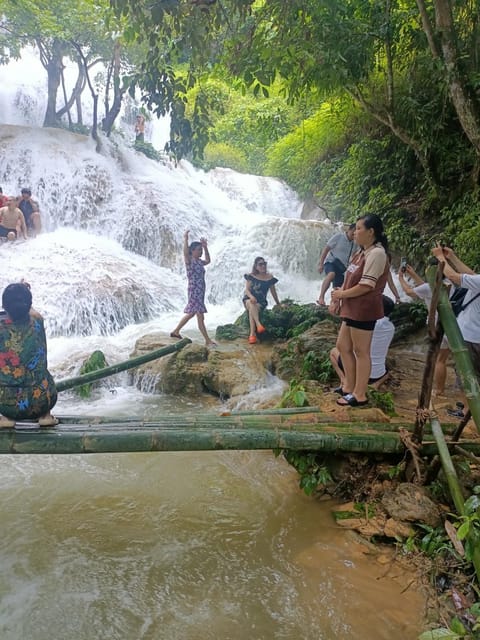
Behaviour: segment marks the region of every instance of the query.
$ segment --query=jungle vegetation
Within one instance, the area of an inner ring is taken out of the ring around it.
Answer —
[[[411,261],[424,257],[432,241],[440,239],[453,246],[472,268],[480,269],[480,257],[475,248],[480,229],[478,186],[480,171],[480,39],[479,0],[218,0],[75,0],[50,4],[44,0],[5,0],[0,32],[0,62],[16,55],[25,43],[36,43],[48,75],[49,105],[44,123],[49,126],[62,120],[52,96],[61,86],[62,56],[70,56],[79,63],[79,86],[89,84],[89,68],[101,58],[111,69],[103,83],[106,115],[100,126],[109,134],[124,95],[140,90],[145,110],[171,116],[170,152],[206,168],[216,165],[283,178],[305,198],[319,205],[330,218],[352,219],[365,212],[375,211],[385,219],[394,250],[407,252]],[[78,100],[78,95],[64,97],[67,114]]]

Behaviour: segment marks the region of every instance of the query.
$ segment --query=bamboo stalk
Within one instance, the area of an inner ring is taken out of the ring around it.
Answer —
[[[98,380],[141,365],[180,350],[192,342],[189,338],[185,338],[173,344],[150,352],[144,355],[133,358],[86,374],[67,379],[61,380],[55,384],[58,392],[64,391],[68,389]]]
[[[443,327],[448,339],[450,349],[454,358],[458,374],[461,380],[462,386],[465,393],[472,416],[478,431],[480,431],[480,386],[469,354],[466,347],[448,298],[446,289],[443,287],[440,292],[438,307],[438,313]],[[433,272],[431,268],[427,268],[427,277],[429,282],[433,281]]]
[[[465,501],[450,454],[440,423],[436,415],[432,415],[431,420],[432,432],[438,448],[438,452],[442,463],[442,467],[445,474],[452,498],[457,512],[461,515],[465,515]],[[472,556],[472,562],[474,566],[478,582],[480,582],[480,547],[472,545],[473,549]]]

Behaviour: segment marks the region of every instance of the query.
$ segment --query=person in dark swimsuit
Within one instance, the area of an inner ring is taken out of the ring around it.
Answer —
[[[170,334],[170,336],[177,339],[181,339],[180,331],[186,323],[196,315],[199,329],[208,347],[215,347],[216,343],[211,340],[206,329],[204,321],[204,315],[207,311],[204,303],[205,291],[205,271],[204,267],[211,262],[207,244],[207,239],[201,238],[199,242],[193,242],[189,245],[188,241],[189,231],[187,230],[184,235],[184,259],[187,271],[188,285],[188,300],[187,305],[184,310],[185,314],[176,327]],[[204,251],[205,260],[200,259]]]
[[[255,257],[251,274],[245,274],[246,286],[245,294],[243,298],[243,303],[249,314],[250,334],[248,342],[254,345],[257,341],[256,333],[260,334],[265,331],[265,327],[261,324],[259,315],[261,310],[266,308],[268,304],[267,299],[268,292],[271,293],[276,305],[281,304],[274,285],[279,281],[273,275],[267,272],[267,263],[263,257]]]

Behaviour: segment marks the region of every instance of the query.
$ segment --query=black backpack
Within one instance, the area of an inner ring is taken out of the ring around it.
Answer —
[[[472,302],[478,297],[480,296],[480,293],[478,293],[468,301],[466,305],[464,305],[464,299],[468,290],[467,288],[456,287],[450,298],[451,307],[456,317]]]

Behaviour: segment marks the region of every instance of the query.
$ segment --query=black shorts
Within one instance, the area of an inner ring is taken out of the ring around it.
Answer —
[[[0,237],[2,237],[7,238],[9,233],[14,233],[16,238],[17,236],[17,234],[16,229],[10,229],[0,225]]]
[[[324,262],[324,270],[325,274],[334,273],[333,286],[334,288],[338,288],[342,286],[344,281],[344,274],[346,269],[340,260],[336,259],[332,262]]]
[[[346,324],[347,326],[358,329],[368,331],[373,331],[375,327],[376,320],[368,321],[359,321],[347,318],[341,318]]]

